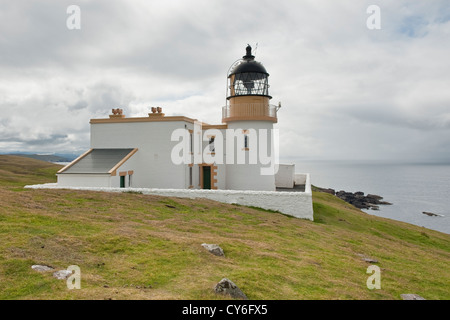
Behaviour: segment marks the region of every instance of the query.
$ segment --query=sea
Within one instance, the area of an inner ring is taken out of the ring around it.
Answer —
[[[318,187],[335,189],[336,191],[343,190],[350,192],[362,191],[366,194],[374,194],[382,196],[384,201],[394,203],[390,205],[379,205],[380,210],[362,210],[369,214],[401,221],[450,234],[450,164],[394,163],[378,161],[316,161],[292,160],[283,163],[294,163],[296,173],[310,173],[311,183]],[[422,213],[430,212],[440,216],[429,216]]]

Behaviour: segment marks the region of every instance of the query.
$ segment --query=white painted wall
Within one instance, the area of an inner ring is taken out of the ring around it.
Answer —
[[[69,189],[98,191],[117,192],[133,191],[148,194],[172,197],[189,198],[193,199],[198,198],[204,198],[226,203],[258,207],[271,210],[275,210],[285,214],[304,219],[313,220],[312,192],[287,192],[265,191],[249,191],[227,190],[210,190],[168,189],[138,188],[110,188],[76,187],[69,187]],[[32,188],[37,189],[44,188],[63,188],[55,184],[45,184],[41,185],[26,186],[25,188]]]
[[[296,173],[294,177],[294,182],[296,185],[300,185],[307,184],[307,179],[309,179],[309,174],[301,173]]]
[[[136,187],[138,186],[135,181],[135,177],[139,176],[139,169],[137,165],[139,159],[139,155],[138,157],[140,151],[138,150],[134,155],[123,164],[116,170],[116,174],[115,176],[111,176],[111,180],[110,185],[112,187],[120,188],[120,172],[127,172],[127,174],[125,180],[125,186],[128,187],[129,183],[129,178],[128,171],[135,171],[132,175],[131,182],[131,187]]]
[[[295,165],[293,164],[288,165],[286,164],[279,164],[279,168],[277,173],[275,176],[275,183],[276,187],[285,188],[293,188],[294,186],[295,172]]]
[[[177,129],[194,129],[194,124],[186,121],[158,121],[154,122],[129,122],[107,123],[91,123],[91,148],[138,148],[137,152],[117,170],[117,176],[111,177],[107,184],[112,187],[120,187],[119,171],[133,170],[132,187],[143,188],[176,189],[184,189],[189,187],[189,167],[185,164],[178,165],[173,163],[171,157],[172,149],[180,142],[171,140],[172,133]],[[235,151],[234,164],[221,164],[216,162],[226,163],[226,147],[227,143],[225,130],[221,129],[224,149],[223,160],[214,162],[217,167],[217,189],[232,190],[246,190],[275,191],[275,175],[261,175],[261,168],[269,166],[260,163],[260,156],[258,152],[258,164],[249,164],[248,153],[247,151],[246,164],[237,164],[237,149],[243,146],[235,144]],[[58,181],[63,186],[69,186],[72,182],[74,186],[107,186],[106,181],[100,181],[92,175],[79,176],[78,178],[67,176],[63,174],[58,176]],[[228,128],[233,130],[260,129],[266,129],[270,135],[274,123],[267,121],[237,121],[228,123]],[[193,189],[200,188],[199,173],[200,169],[198,165],[194,163],[193,170]],[[275,161],[270,153],[272,141],[267,141],[268,154],[272,157],[272,165]],[[202,150],[208,145],[208,141],[204,141]],[[287,174],[282,185],[287,184]],[[250,141],[250,148],[255,140]],[[259,136],[257,149],[259,149]],[[128,185],[128,176],[126,181]]]
[[[238,164],[237,157],[238,149],[242,150],[242,145],[237,145],[237,139],[235,139],[234,164],[227,164],[226,177],[226,189],[231,190],[256,190],[275,191],[275,179],[273,175],[261,175],[261,167],[267,167],[267,165],[262,165],[260,161],[259,152],[258,153],[258,164],[249,164],[249,159],[246,157],[246,164]],[[269,135],[273,127],[273,123],[269,121],[234,121],[229,123],[228,124],[228,129],[239,130],[243,130],[254,129],[258,131],[260,129],[267,129]],[[270,152],[271,148],[271,142],[268,138],[267,144],[267,148],[269,156],[272,154]],[[250,136],[250,148],[254,140]],[[258,151],[259,149],[259,136],[258,139]],[[246,153],[249,154],[248,150]]]
[[[107,187],[105,188],[111,187],[111,176],[108,174],[57,174],[58,185],[62,187]]]
[[[172,162],[171,157],[172,148],[179,142],[171,141],[171,136],[173,131],[179,128],[186,128],[191,129],[192,124],[184,121],[162,121],[160,122],[135,122],[113,123],[99,123],[91,124],[91,148],[139,148],[138,152],[129,159],[119,171],[124,171],[126,167],[134,170],[133,181],[133,186],[138,187],[171,188],[188,188],[188,182],[186,178],[187,172],[186,165],[177,165]],[[132,160],[133,167],[127,163]]]

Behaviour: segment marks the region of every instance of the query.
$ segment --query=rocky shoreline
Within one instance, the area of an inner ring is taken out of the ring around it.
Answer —
[[[343,190],[337,191],[337,193],[334,189],[328,188],[323,188],[315,187],[317,191],[321,192],[330,193],[360,209],[364,209],[379,210],[379,205],[392,205],[392,203],[386,201],[382,201],[383,197],[378,195],[370,194],[365,195],[364,192],[360,191],[352,193],[353,192],[347,192]]]

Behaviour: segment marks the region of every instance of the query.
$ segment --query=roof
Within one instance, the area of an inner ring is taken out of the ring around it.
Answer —
[[[255,56],[253,56],[251,52],[252,48],[249,44],[246,49],[246,54],[240,62],[240,63],[234,66],[234,67],[229,74],[228,77],[230,77],[234,74],[245,73],[261,73],[267,76],[269,75],[266,70],[264,66],[261,63],[254,60]]]
[[[232,69],[229,75],[229,77],[234,74],[245,73],[261,73],[267,75],[269,75],[266,70],[264,66],[259,62],[252,60],[246,60],[248,61],[243,61]]]
[[[129,118],[123,117],[118,117],[99,119],[91,119],[90,122],[91,124],[106,123],[117,123],[140,122],[152,122],[177,121],[193,123],[197,122],[197,119],[192,119],[187,117],[181,116],[150,116],[146,117],[133,117]]]
[[[58,173],[71,174],[114,174],[116,169],[122,165],[126,161],[139,149],[135,148],[124,148],[122,149],[91,149],[73,161],[68,165],[60,170]]]

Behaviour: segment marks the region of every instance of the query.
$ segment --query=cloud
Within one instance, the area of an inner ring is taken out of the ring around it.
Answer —
[[[82,150],[89,147],[89,118],[106,117],[112,108],[121,107],[127,116],[145,116],[151,106],[162,106],[167,115],[181,114],[210,123],[220,123],[221,108],[226,102],[226,73],[231,64],[245,53],[244,48],[249,42],[256,50],[256,59],[264,64],[270,75],[270,91],[274,103],[283,102],[277,126],[280,130],[282,154],[290,157],[331,159],[340,158],[449,159],[450,113],[450,63],[449,59],[450,11],[446,1],[411,2],[406,0],[378,2],[381,12],[381,30],[370,30],[366,28],[367,8],[372,1],[341,1],[337,2],[299,1],[170,1],[79,1],[81,12],[81,30],[66,29],[67,7],[73,2],[48,0],[20,2],[9,0],[3,2],[0,17],[0,106],[2,113],[0,150],[42,148],[41,152],[52,150]]]

